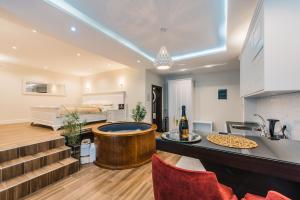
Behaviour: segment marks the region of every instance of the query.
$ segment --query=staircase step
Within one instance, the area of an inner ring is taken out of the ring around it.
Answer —
[[[64,146],[65,142],[64,137],[60,136],[56,135],[58,136],[52,136],[48,138],[34,141],[12,146],[11,146],[7,148],[1,148],[0,151],[0,163],[1,163],[12,160],[27,156],[32,155],[52,149],[59,147]]]
[[[44,152],[36,153],[38,154],[22,157],[1,163],[0,164],[0,184],[2,181],[6,181],[8,180],[35,170],[63,159],[70,157],[70,148],[66,146],[62,146],[57,148],[48,150]]]
[[[19,199],[31,194],[40,189],[58,181],[78,171],[79,169],[79,161],[73,158],[67,158],[60,161],[51,164],[33,171],[1,183],[0,184],[0,200],[14,200]]]

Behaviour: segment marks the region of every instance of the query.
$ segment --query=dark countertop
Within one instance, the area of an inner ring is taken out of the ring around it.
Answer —
[[[258,158],[267,159],[282,162],[297,164],[300,166],[300,142],[298,141],[284,139],[280,140],[271,140],[267,138],[263,137],[255,136],[245,136],[248,138],[258,143],[258,147],[251,149],[236,149],[217,145],[210,142],[206,139],[207,134],[201,133],[202,138],[201,142],[196,143],[187,145],[198,146],[204,148],[236,154]]]
[[[206,139],[207,134],[201,133],[202,139],[200,142],[189,144],[175,142],[164,140],[159,137],[156,139],[157,149],[160,150],[196,158],[208,160],[217,163],[241,169],[282,178],[294,181],[300,182],[300,142],[286,139],[278,140],[271,140],[265,137],[253,136],[247,136],[245,137],[257,141],[258,147],[251,149],[236,149],[217,145],[210,142]]]

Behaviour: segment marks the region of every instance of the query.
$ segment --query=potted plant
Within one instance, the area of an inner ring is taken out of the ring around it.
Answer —
[[[65,137],[66,141],[66,145],[69,146],[74,147],[80,144],[80,143],[82,128],[84,126],[85,122],[82,122],[78,113],[78,112],[74,111],[76,112],[69,112],[69,113],[65,115],[64,125],[64,129],[63,134]]]
[[[135,122],[139,122],[143,121],[145,117],[147,112],[146,111],[145,107],[143,106],[141,102],[138,102],[135,108],[136,109],[133,109],[131,114],[132,118]]]

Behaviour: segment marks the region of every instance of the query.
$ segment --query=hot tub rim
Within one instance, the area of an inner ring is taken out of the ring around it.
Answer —
[[[157,125],[143,122],[114,122],[110,123],[105,123],[101,125],[98,125],[92,128],[92,131],[95,135],[108,136],[112,137],[117,136],[124,136],[141,135],[147,134],[151,131],[156,131],[157,129]],[[114,133],[110,132],[101,131],[97,128],[104,126],[106,126],[114,124],[123,124],[126,123],[139,123],[143,124],[150,125],[150,128],[145,130],[136,131],[126,132],[119,132],[121,133],[115,132]]]

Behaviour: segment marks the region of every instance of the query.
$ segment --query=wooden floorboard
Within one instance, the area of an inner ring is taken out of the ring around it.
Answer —
[[[15,146],[26,145],[33,142],[42,140],[46,140],[49,138],[57,137],[59,136],[58,132],[55,132],[48,128],[36,127],[31,126],[28,122],[24,124],[18,124],[4,125],[0,125],[0,149],[2,149],[11,148]]]
[[[26,198],[30,200],[101,200],[153,200],[152,180],[151,169],[151,162],[138,168],[123,170],[109,170],[97,167],[93,164],[86,165],[77,173],[65,179],[43,189]],[[24,124],[0,125],[0,150],[16,146],[24,145],[38,141],[44,140],[48,138],[59,137],[61,131],[54,131],[49,128],[35,126],[31,126],[28,122]],[[171,164],[175,165],[180,158],[180,156],[173,154],[162,152],[157,153],[166,161]],[[97,123],[88,125],[87,127],[99,126]]]
[[[151,163],[145,165],[138,168],[123,170],[111,170],[100,168],[92,164],[86,165],[77,173],[57,183],[37,192],[26,199],[29,200],[58,200],[56,199],[65,200],[137,200],[150,200],[154,199],[153,194],[152,186]],[[179,160],[180,156],[173,154],[162,152],[157,153],[167,162],[174,165]]]
[[[62,130],[57,131],[53,131],[51,128],[47,127],[35,126],[31,126],[30,123],[21,123],[19,124],[0,125],[0,150],[9,148],[13,148],[16,146],[20,146],[29,144],[34,143],[45,140],[60,136]],[[102,123],[94,123],[86,126],[88,128],[95,126],[97,126]]]

